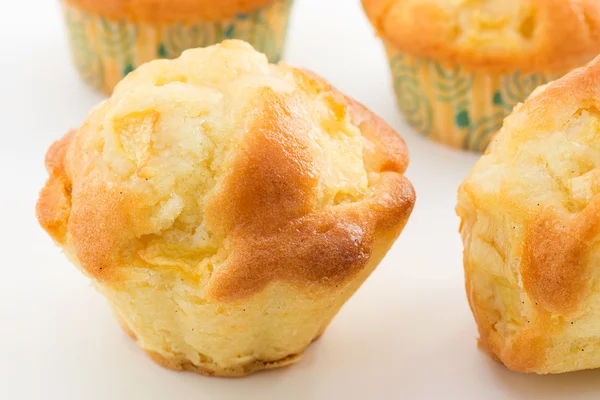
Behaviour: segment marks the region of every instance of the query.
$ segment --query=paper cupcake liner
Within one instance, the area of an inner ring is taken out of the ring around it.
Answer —
[[[120,80],[139,65],[157,58],[176,58],[187,48],[204,47],[229,39],[240,39],[249,43],[257,50],[266,54],[271,62],[277,62],[280,58],[284,45],[289,14],[293,0],[276,0],[268,5],[250,13],[237,15],[231,19],[216,21],[200,21],[169,23],[159,23],[131,22],[124,20],[109,20],[81,10],[63,0],[62,4],[72,56],[77,70],[86,83],[109,94]]]
[[[522,101],[538,86],[560,77],[563,73],[523,73],[518,71],[500,74],[491,74],[484,71],[474,71],[458,66],[444,65],[430,59],[414,57],[398,50],[386,42],[386,50],[390,64],[397,103],[408,124],[426,137],[453,147],[480,152],[485,150],[495,132],[502,126],[503,120],[512,110],[515,105]]]

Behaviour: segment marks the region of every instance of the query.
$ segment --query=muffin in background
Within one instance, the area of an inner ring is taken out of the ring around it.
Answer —
[[[493,133],[499,129],[504,118],[539,85],[546,83],[589,61],[600,52],[600,2],[593,0],[488,0],[475,2],[462,0],[455,1],[439,0],[362,0],[365,11],[384,43],[390,66],[398,104],[408,123],[424,136],[453,147],[481,152],[485,150]]]
[[[175,60],[155,60],[136,69],[117,85],[112,96],[93,110],[81,127],[54,144],[47,153],[46,164],[50,176],[38,199],[37,214],[41,225],[106,298],[125,331],[156,361],[170,368],[192,370],[203,374],[236,376],[292,363],[299,359],[307,345],[321,335],[335,314],[375,268],[401,232],[413,208],[416,193],[404,173],[409,161],[404,141],[387,124],[359,104],[340,93],[315,74],[282,64],[269,64],[267,58],[242,41],[227,41],[204,49],[188,50]]]
[[[221,1],[207,0],[138,0],[134,1],[112,0],[61,0],[73,60],[76,68],[83,80],[91,86],[109,94],[120,80],[139,65],[158,58],[175,58],[188,48],[205,47],[229,39],[238,39],[246,41],[268,57],[271,62],[277,62],[280,58],[284,47],[290,10],[292,6],[292,0],[250,0],[246,1],[228,0]]]
[[[478,327],[481,347],[511,370],[541,374],[566,372],[600,367],[600,177],[600,57],[585,67],[575,70],[561,78],[539,88],[507,118],[483,157],[479,160],[459,188],[457,212],[461,219],[460,231],[464,245],[464,266],[467,297]]]

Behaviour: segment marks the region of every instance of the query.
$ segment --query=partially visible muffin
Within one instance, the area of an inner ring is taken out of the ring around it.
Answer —
[[[459,189],[457,212],[461,219],[460,230],[464,244],[464,263],[467,295],[479,329],[481,346],[512,370],[541,373],[556,373],[600,367],[600,198],[600,57],[588,65],[535,91],[525,103],[516,107],[491,145],[487,154],[480,159]]]
[[[186,49],[212,45],[227,39],[240,39],[248,42],[274,62],[280,59],[284,46],[292,0],[133,0],[60,0],[63,8],[72,55],[77,69],[83,80],[93,87],[110,95],[117,82],[138,66],[146,62],[159,58],[176,58]]]
[[[153,359],[169,368],[193,370],[208,375],[242,375],[295,362],[310,343],[321,335],[338,310],[375,268],[400,233],[413,208],[416,194],[403,174],[409,161],[403,140],[379,118],[313,74],[284,64],[270,65],[266,58],[241,41],[226,41],[219,45],[188,51],[176,60],[157,60],[142,66],[117,85],[111,98],[94,109],[81,127],[50,147],[46,162],[50,177],[39,198],[37,212],[40,223],[105,296],[124,328]]]
[[[581,66],[600,53],[600,2],[593,0],[488,0],[478,1],[456,0],[362,0],[366,13],[384,42],[391,68],[398,104],[408,123],[425,136],[453,147],[483,152],[490,141],[491,135],[501,127],[503,118],[537,86],[559,77],[574,68]]]

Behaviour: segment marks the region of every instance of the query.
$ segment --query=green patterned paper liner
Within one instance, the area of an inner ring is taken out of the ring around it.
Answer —
[[[458,66],[447,66],[430,59],[418,58],[397,51],[388,45],[388,54],[398,106],[402,112],[408,124],[425,136],[451,146],[478,152],[485,151],[494,133],[500,129],[504,118],[510,114],[514,106],[523,101],[537,87],[563,75],[555,73],[523,73],[519,71],[495,75],[482,71],[474,71]]]
[[[109,93],[120,80],[139,65],[157,58],[176,58],[186,49],[212,45],[227,39],[239,39],[248,42],[258,51],[266,54],[271,62],[279,62],[285,43],[289,15],[293,0],[276,0],[266,6],[247,14],[239,14],[230,19],[219,21],[203,21],[168,23],[132,23],[125,20],[109,20],[78,9],[62,1],[63,8],[71,51],[75,66],[84,81],[92,87]]]

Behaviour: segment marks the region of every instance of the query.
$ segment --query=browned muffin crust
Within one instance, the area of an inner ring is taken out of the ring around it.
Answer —
[[[568,179],[581,177],[579,169],[595,171],[582,149],[597,151],[597,124],[570,126],[586,112],[596,120],[600,106],[600,57],[592,62],[537,90],[507,118],[501,131],[497,133],[486,153],[485,168],[478,165],[461,186],[457,210],[462,220],[460,230],[465,244],[464,261],[467,294],[480,334],[480,343],[491,355],[512,370],[523,372],[556,373],[598,367],[598,351],[594,325],[598,323],[594,298],[597,291],[596,246],[600,229],[600,198],[597,193],[583,203],[576,205],[571,187],[560,183],[566,170]],[[497,277],[519,295],[517,302],[507,296],[496,300],[504,302],[505,308],[514,310],[511,316],[516,327],[509,335],[498,328],[499,322],[508,318],[491,305],[489,287],[485,285],[488,265],[472,262],[475,245],[482,254],[482,242],[490,246],[490,253],[497,252],[507,275]],[[565,143],[576,143],[582,150],[579,166],[560,170],[573,155],[552,146],[551,136],[565,134]],[[479,237],[476,244],[474,227],[481,215],[490,215],[486,226],[490,237]],[[487,178],[494,178],[494,187],[499,183],[497,193],[482,187],[481,180],[491,163],[497,170]],[[552,191],[541,184],[548,175],[558,183]],[[533,144],[542,154],[532,155],[522,149]],[[524,204],[522,198],[528,194],[533,197],[532,204]],[[520,168],[523,177],[518,177],[510,168]],[[513,257],[520,261],[517,265],[510,263]],[[568,199],[556,202],[561,195]]]
[[[351,119],[373,145],[365,149],[363,156],[366,170],[374,175],[370,190],[363,198],[320,209],[315,208],[318,171],[314,155],[309,150],[308,127],[302,125],[301,119],[293,118],[301,105],[292,94],[279,94],[265,88],[259,99],[249,128],[240,144],[228,173],[208,204],[205,217],[208,224],[217,232],[228,238],[228,257],[225,263],[213,273],[208,290],[209,297],[221,300],[233,301],[259,291],[270,282],[277,280],[332,286],[350,279],[368,263],[375,243],[397,235],[407,221],[415,202],[415,191],[403,174],[408,164],[408,155],[404,141],[385,122],[358,103],[345,96],[312,73],[290,68],[298,83],[307,91],[326,94],[333,109],[340,113],[350,113]],[[137,206],[135,195],[120,187],[110,187],[100,180],[84,180],[70,191],[71,182],[64,169],[52,166],[63,165],[67,147],[73,147],[73,159],[83,155],[78,149],[78,141],[72,133],[51,147],[46,161],[51,176],[40,196],[37,211],[39,221],[58,243],[65,243],[66,224],[77,259],[87,273],[98,281],[117,283],[121,280],[121,268],[116,261],[129,252],[135,252],[135,239],[130,226],[144,227],[145,211],[131,213]],[[58,210],[55,204],[65,205]]]
[[[600,3],[594,0],[487,0],[480,2],[465,2],[459,5],[451,4],[442,0],[361,0],[366,12],[379,35],[399,49],[413,55],[470,67],[495,70],[548,71],[563,71],[582,65],[600,52]],[[491,3],[502,4],[503,9],[511,11],[503,18],[492,12],[483,17],[482,10]],[[465,38],[465,31],[474,34]]]
[[[129,21],[164,22],[198,20],[213,20],[226,19],[240,13],[245,13],[266,5],[275,0],[153,0],[60,0],[88,12],[110,19],[125,19]]]

